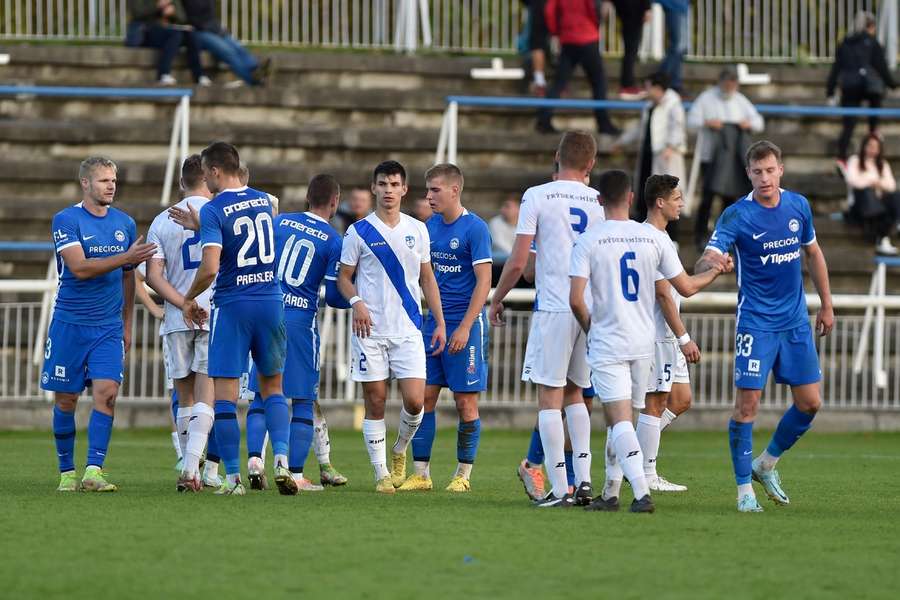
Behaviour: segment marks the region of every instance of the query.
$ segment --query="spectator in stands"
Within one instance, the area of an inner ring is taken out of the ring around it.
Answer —
[[[182,45],[186,48],[188,65],[196,82],[203,87],[211,84],[201,65],[199,43],[192,27],[187,24],[187,18],[181,0],[129,0],[127,5],[130,19],[126,32],[125,46],[155,48],[159,50],[159,56],[157,64],[157,80],[160,85],[168,86],[175,85],[177,81],[171,72],[173,61]]]
[[[418,220],[424,223],[433,215],[433,211],[427,198],[421,197],[414,200],[411,215]]]
[[[637,85],[637,81],[635,77],[635,66],[643,32],[644,25],[650,18],[651,0],[604,0],[602,20],[606,21],[608,17],[608,8],[612,5],[621,24],[621,32],[623,43],[623,55],[621,64],[619,97],[624,100],[642,100],[645,96],[645,90]]]
[[[898,249],[891,243],[890,234],[895,229],[900,215],[900,195],[890,166],[883,156],[883,143],[878,135],[870,133],[862,140],[858,154],[851,156],[847,162],[846,177],[848,185],[852,190],[853,203],[850,208],[851,220],[861,223],[868,234],[873,236],[877,243],[876,251],[885,254],[898,254]]]
[[[689,0],[655,0],[663,9],[665,17],[665,25],[667,38],[666,53],[659,69],[669,75],[672,88],[683,94],[683,81],[682,70],[684,58],[686,52],[689,32],[688,19]]]
[[[880,108],[887,87],[893,89],[897,86],[886,64],[884,50],[875,37],[876,23],[874,15],[869,12],[861,11],[857,14],[855,23],[856,31],[846,37],[837,48],[834,62],[827,80],[827,92],[829,104],[836,105],[835,94],[836,88],[840,86],[842,107],[860,107],[864,101],[872,108]],[[844,116],[842,131],[837,144],[837,160],[842,163],[846,160],[849,146],[856,122],[856,116]],[[878,118],[872,115],[869,119],[869,133],[877,132]]]
[[[492,250],[495,260],[505,261],[511,252],[515,237],[515,233],[518,220],[520,201],[516,195],[508,195],[500,206],[500,213],[489,220],[488,224],[492,242]]]
[[[643,190],[647,178],[654,174],[665,174],[674,176],[683,181],[685,177],[685,165],[684,156],[686,149],[685,113],[681,98],[675,90],[670,88],[668,75],[662,72],[658,72],[646,78],[645,89],[648,100],[642,112],[640,122],[626,131],[613,146],[614,151],[623,146],[638,145],[638,158],[635,172],[636,196],[633,206],[637,212],[637,219],[643,221],[646,217],[646,204],[643,200]]]
[[[751,142],[750,133],[763,131],[764,120],[750,100],[738,91],[738,77],[735,69],[728,67],[721,71],[717,85],[704,91],[698,96],[687,115],[687,126],[689,130],[700,132],[694,156],[700,160],[703,183],[701,202],[696,214],[695,233],[695,245],[702,250],[709,234],[708,223],[711,214],[713,201],[717,195],[722,197],[722,210],[739,197],[749,192],[752,186],[747,178],[744,157],[745,153]]]
[[[598,12],[599,1],[591,0],[547,0],[545,6],[545,17],[548,31],[554,36],[558,36],[561,47],[559,62],[552,87],[547,96],[549,98],[559,98],[561,93],[567,86],[576,66],[580,65],[584,71],[592,88],[592,92],[594,100],[605,100],[607,92],[603,61],[600,51],[600,16]],[[598,132],[611,135],[618,135],[622,132],[612,123],[605,109],[597,109],[595,113]],[[552,109],[540,109],[536,126],[537,131],[544,133],[557,133],[551,122]]]
[[[189,24],[194,27],[201,49],[209,52],[217,61],[226,63],[240,79],[234,84],[263,85],[271,71],[271,60],[267,58],[259,60],[255,57],[230,35],[217,18],[217,4],[215,0],[182,0]]]
[[[372,195],[370,189],[363,187],[355,187],[349,191],[349,195],[340,205],[337,212],[335,226],[339,231],[344,232],[348,229],[350,225],[372,213]]]
[[[549,53],[549,36],[544,15],[544,7],[546,0],[520,0],[527,9],[527,16],[523,33],[524,50],[528,55],[526,63],[526,70],[531,72],[532,80],[530,91],[536,96],[542,97],[546,95],[546,80],[545,76],[546,60]]]

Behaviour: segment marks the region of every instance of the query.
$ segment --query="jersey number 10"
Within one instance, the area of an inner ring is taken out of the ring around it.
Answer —
[[[310,240],[304,239],[296,239],[296,235],[291,235],[285,243],[282,252],[277,271],[278,278],[293,287],[298,287],[304,283],[315,253],[315,245]],[[297,266],[300,254],[305,248],[306,252],[301,264],[297,273]]]
[[[236,219],[233,226],[233,231],[236,236],[244,234],[246,236],[237,256],[237,264],[238,268],[250,266],[255,266],[260,262],[264,264],[271,264],[275,258],[273,227],[271,218],[268,213],[260,213],[256,215],[255,220],[248,216],[241,216]],[[256,246],[255,250],[256,256],[247,256],[252,249]],[[246,229],[246,233],[242,230]],[[254,244],[258,240],[258,244]]]

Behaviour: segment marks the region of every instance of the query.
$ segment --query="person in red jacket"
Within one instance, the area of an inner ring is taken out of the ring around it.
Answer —
[[[606,79],[600,49],[600,6],[603,0],[547,0],[545,7],[545,18],[548,31],[554,36],[558,37],[561,45],[561,52],[553,85],[547,95],[548,98],[558,98],[570,79],[576,66],[581,65],[591,85],[594,100],[606,100]],[[606,110],[598,109],[595,113],[598,133],[617,135],[621,132],[610,120]],[[557,133],[551,122],[552,109],[540,109],[536,126],[537,131],[544,133]]]

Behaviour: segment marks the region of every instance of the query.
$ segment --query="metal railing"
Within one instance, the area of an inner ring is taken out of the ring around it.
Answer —
[[[345,48],[415,48],[417,44],[445,51],[515,53],[525,13],[519,0],[219,0],[221,21],[241,42],[279,46]],[[688,58],[703,60],[785,61],[830,61],[841,38],[852,28],[853,16],[860,9],[875,11],[882,3],[890,7],[895,0],[698,0],[691,4],[687,39]],[[0,39],[113,40],[123,39],[127,20],[126,0],[1,0],[0,5]],[[622,49],[618,22],[614,15],[602,26],[602,43],[605,53],[618,56]],[[664,37],[660,8],[644,32],[657,57]],[[882,37],[896,36],[896,31],[883,30]]]

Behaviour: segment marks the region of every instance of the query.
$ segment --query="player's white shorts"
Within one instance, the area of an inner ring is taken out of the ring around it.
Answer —
[[[361,382],[386,380],[391,376],[398,379],[413,378],[426,379],[426,357],[421,335],[410,336],[401,338],[360,338],[354,335],[351,339],[351,380]]]
[[[676,340],[671,341],[657,341],[655,347],[655,354],[648,381],[647,392],[664,393],[670,392],[673,384],[678,383],[690,384],[688,366],[686,360]]]
[[[166,363],[167,375],[174,379],[181,379],[193,373],[208,374],[208,362],[209,332],[200,330],[191,331],[176,331],[163,335],[164,358]]]
[[[613,362],[597,365],[592,365],[591,379],[596,395],[604,403],[631,399],[634,409],[641,409],[645,408],[645,398],[647,383],[652,361],[650,358],[637,359]]]
[[[572,313],[538,311],[533,313],[527,343],[521,380],[553,387],[564,387],[568,379],[581,388],[590,387],[590,371],[586,356],[586,336]]]

